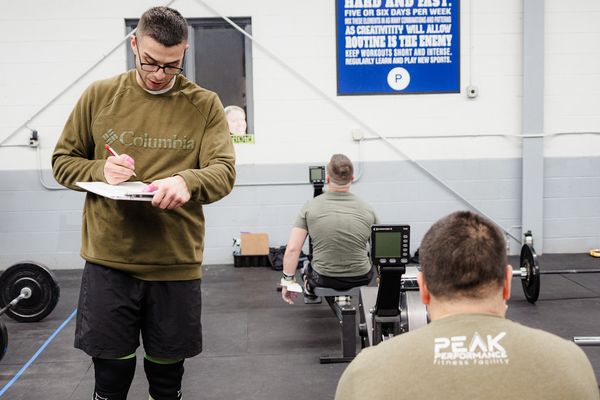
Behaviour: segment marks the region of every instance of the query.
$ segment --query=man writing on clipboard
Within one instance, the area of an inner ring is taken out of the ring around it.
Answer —
[[[187,22],[176,10],[166,7],[153,7],[143,14],[131,42],[136,65],[134,69],[117,76],[94,83],[85,90],[67,121],[52,158],[53,172],[57,181],[68,188],[81,191],[76,182],[99,181],[114,185],[133,179],[149,183],[154,194],[152,202],[116,201],[90,193],[86,195],[83,213],[81,256],[86,260],[81,286],[74,345],[92,357],[95,370],[94,398],[114,400],[126,399],[136,366],[135,355],[141,333],[145,351],[144,364],[151,400],[180,399],[184,359],[198,354],[202,351],[200,286],[204,241],[204,221],[202,205],[219,200],[232,190],[235,177],[235,157],[222,104],[216,94],[201,88],[181,75],[187,43]],[[105,144],[121,155],[109,156]]]

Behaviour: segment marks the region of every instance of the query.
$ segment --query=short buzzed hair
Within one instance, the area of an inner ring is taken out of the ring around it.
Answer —
[[[343,154],[334,154],[331,158],[327,166],[327,173],[329,176],[331,181],[336,184],[342,186],[347,184],[351,182],[353,178],[353,165],[351,161],[348,157]]]
[[[419,251],[421,271],[429,292],[435,297],[448,300],[456,298],[470,298],[477,299],[484,298],[489,295],[491,291],[501,288],[505,278],[507,262],[506,241],[502,232],[493,222],[478,214],[468,211],[460,211],[451,214],[439,220],[430,228],[423,238]]]
[[[140,18],[137,28],[137,35],[141,37],[144,36],[149,36],[166,47],[174,46],[187,41],[188,35],[187,21],[177,10],[167,7],[159,6],[148,9]]]
[[[235,105],[230,105],[224,108],[224,110],[226,115],[227,115],[233,111],[236,111],[234,110],[240,111],[246,118],[246,114],[243,108],[240,107]]]

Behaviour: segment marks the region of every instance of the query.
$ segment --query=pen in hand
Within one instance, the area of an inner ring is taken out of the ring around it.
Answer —
[[[107,144],[104,145],[105,148],[112,156],[119,157],[119,154]],[[137,176],[134,171],[133,174],[133,176],[137,177]]]

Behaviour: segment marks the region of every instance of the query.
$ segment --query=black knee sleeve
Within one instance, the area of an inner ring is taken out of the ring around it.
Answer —
[[[178,400],[182,398],[181,389],[181,384],[184,371],[184,360],[173,363],[165,364],[161,364],[150,361],[146,358],[144,358],[144,367],[148,382],[149,382],[149,395],[155,400]]]
[[[105,400],[126,400],[128,392],[134,376],[136,364],[136,357],[125,359],[109,359],[93,358],[95,373],[95,379],[94,400],[98,399]]]

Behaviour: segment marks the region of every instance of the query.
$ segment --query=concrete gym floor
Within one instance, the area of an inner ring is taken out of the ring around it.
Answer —
[[[300,299],[294,306],[284,305],[276,288],[281,273],[264,267],[235,268],[231,265],[205,266],[203,294],[204,353],[187,361],[183,386],[185,399],[221,400],[225,399],[258,400],[333,399],[338,379],[347,364],[319,365],[319,356],[323,354],[337,354],[339,350],[338,323],[327,305],[304,305]],[[51,315],[41,322],[25,324],[16,322],[6,316],[0,317],[7,324],[9,339],[8,353],[0,363],[0,396],[4,399],[89,400],[93,386],[93,370],[90,359],[82,352],[73,348],[74,319],[69,319],[76,307],[81,270],[57,270],[56,274],[62,292],[59,303]],[[526,303],[518,278],[514,279],[513,296],[509,303],[508,317],[525,325],[544,329],[567,339],[577,336],[600,336],[600,274],[542,275],[541,295],[536,305]],[[593,258],[585,254],[545,255],[540,258],[541,269],[600,268],[600,258]],[[129,394],[130,399],[147,399],[147,388],[139,351],[136,375]],[[600,347],[583,347],[589,357],[600,382]],[[518,259],[510,258],[514,268],[518,267]],[[30,362],[36,351],[40,356]],[[65,327],[56,333],[62,323]]]

